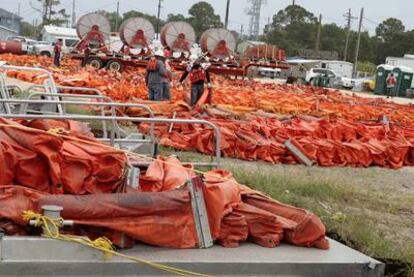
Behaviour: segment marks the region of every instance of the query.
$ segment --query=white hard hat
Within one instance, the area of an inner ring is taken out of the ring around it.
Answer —
[[[162,50],[157,50],[154,54],[154,56],[162,57],[166,57],[164,55],[164,51]]]
[[[191,55],[189,58],[190,62],[194,62],[199,58],[195,55]]]

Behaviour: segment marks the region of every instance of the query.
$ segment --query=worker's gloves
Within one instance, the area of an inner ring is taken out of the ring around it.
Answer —
[[[213,87],[211,83],[208,83],[207,86],[208,88],[212,88]]]
[[[170,71],[171,71],[171,67],[168,61],[166,61],[165,64],[167,70]]]

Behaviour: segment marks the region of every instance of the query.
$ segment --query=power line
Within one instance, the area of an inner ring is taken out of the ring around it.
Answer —
[[[364,20],[377,26],[381,24],[377,22],[372,20],[365,17],[364,16]]]

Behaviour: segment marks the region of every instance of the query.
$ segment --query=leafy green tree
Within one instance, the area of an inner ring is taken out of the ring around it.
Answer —
[[[166,22],[179,21],[186,21],[188,20],[184,15],[180,14],[168,14]]]
[[[376,29],[376,38],[377,46],[376,57],[375,61],[379,64],[385,62],[386,57],[393,56],[400,57],[408,53],[414,53],[414,30],[405,32],[405,27],[401,21],[397,19],[393,18],[389,18],[381,23]]]
[[[122,17],[118,16],[116,12],[109,12],[101,10],[101,11],[96,12],[103,15],[109,20],[111,27],[111,32],[118,32],[119,30],[119,28],[122,22]]]
[[[394,18],[388,18],[380,24],[378,26],[376,29],[376,36],[382,38],[386,41],[392,39],[393,35],[402,33],[405,31],[405,27],[402,22],[401,20]]]
[[[33,9],[34,9],[42,14],[42,24],[40,25],[56,25],[58,26],[68,22],[68,20],[70,16],[66,13],[66,9],[63,8],[59,9],[60,4],[61,6],[61,1],[59,0],[37,0],[38,4],[40,4],[40,7],[32,5],[32,3],[30,3]]]
[[[317,26],[317,19],[313,14],[302,7],[298,5],[290,5],[273,16],[273,21],[270,26],[267,27],[267,33],[265,37],[265,41],[271,44],[277,45],[285,50],[288,55],[296,55],[300,49],[309,49],[314,47],[316,38]]]
[[[284,10],[280,10],[277,14],[273,16],[273,20],[272,27],[275,29],[282,29],[287,26],[293,24],[302,23],[300,24],[306,23],[315,24],[317,23],[317,19],[314,14],[308,11],[304,8],[299,5],[288,5]]]
[[[39,28],[27,22],[23,21],[21,23],[21,35],[27,37],[36,38],[39,33]]]
[[[200,1],[192,6],[189,10],[189,17],[188,21],[193,27],[195,31],[198,38],[200,37],[202,33],[208,29],[213,28],[222,27],[224,26],[221,20],[219,15],[215,14],[214,8],[208,3],[203,1]]]

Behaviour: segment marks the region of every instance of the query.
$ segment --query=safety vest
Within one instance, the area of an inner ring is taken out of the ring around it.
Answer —
[[[200,68],[201,69],[195,69],[191,70],[190,75],[190,80],[192,84],[196,83],[200,81],[204,81],[206,79],[206,75],[204,70]]]
[[[390,87],[394,87],[396,83],[396,79],[395,76],[389,76],[391,77],[387,78],[387,86]]]
[[[60,43],[56,43],[54,51],[56,51],[54,52],[60,54],[62,50],[62,45]]]
[[[152,59],[148,62],[147,69],[149,71],[157,71],[158,69],[158,61],[156,59]]]

